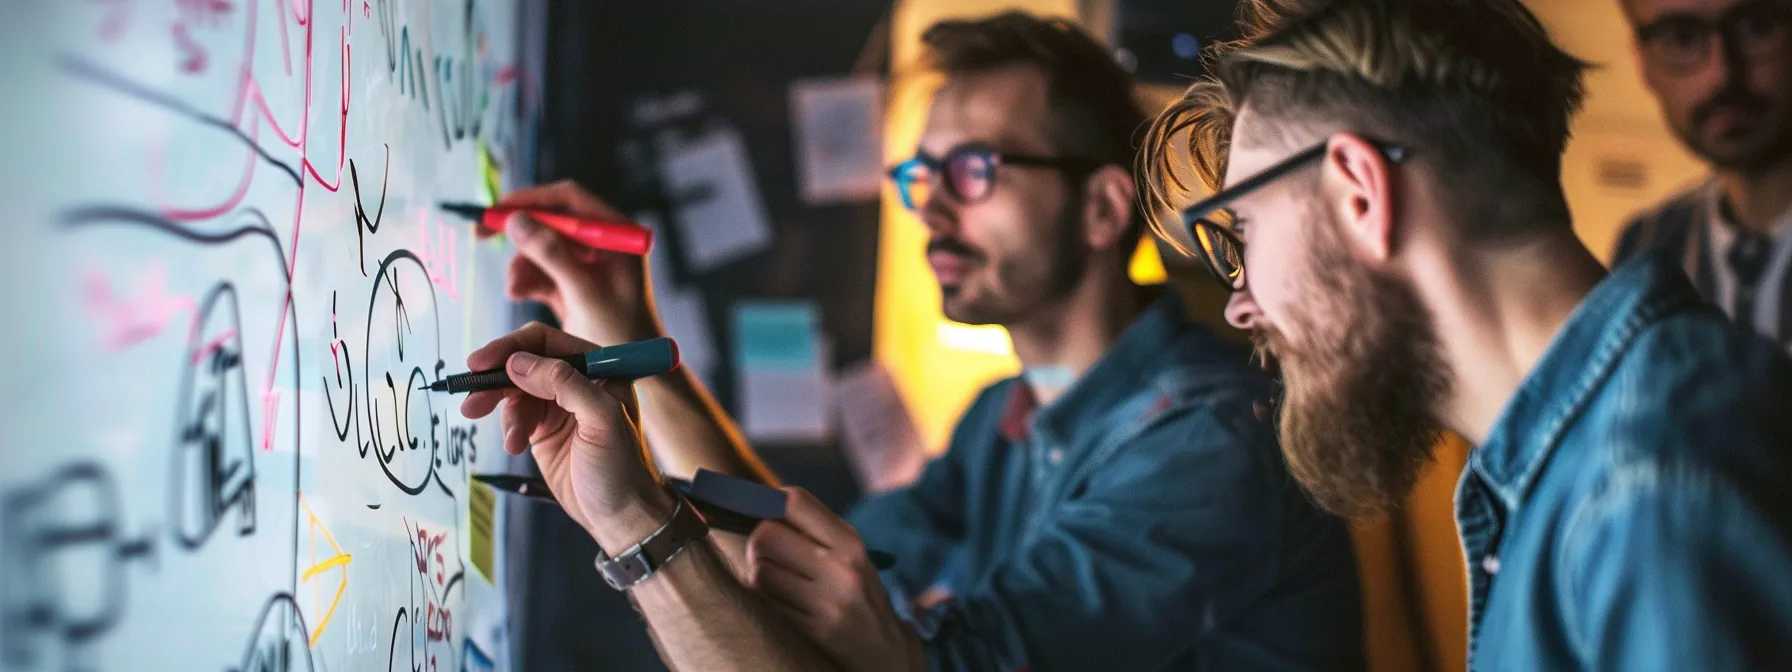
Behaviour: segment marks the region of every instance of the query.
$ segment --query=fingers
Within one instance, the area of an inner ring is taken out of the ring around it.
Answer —
[[[463,401],[461,407],[461,415],[468,419],[479,419],[488,415],[496,409],[499,403],[506,399],[506,390],[486,390],[471,393]]]
[[[526,256],[518,255],[512,257],[509,267],[506,290],[508,298],[515,300],[526,300],[544,302],[554,293],[555,286],[551,278],[537,265]]]
[[[576,283],[588,275],[582,267],[590,261],[582,260],[578,250],[589,248],[569,240],[565,236],[524,214],[512,214],[509,218],[506,228],[520,255],[534,263],[553,281],[563,287],[577,287]]]
[[[503,439],[504,448],[509,455],[519,455],[530,448],[533,437],[546,414],[546,402],[517,391],[512,391],[503,407],[501,415],[504,434]]]
[[[586,352],[597,348],[598,346],[541,323],[531,323],[507,335],[494,340],[470,354],[467,360],[468,369],[475,371],[491,370],[504,366],[513,353],[522,352],[538,354],[559,355]]]
[[[754,568],[769,564],[779,565],[804,578],[813,579],[817,577],[823,564],[827,559],[827,550],[814,540],[782,521],[767,520],[757,525],[747,539],[747,555],[749,567]]]
[[[812,616],[808,602],[804,597],[816,589],[809,580],[781,566],[773,564],[755,566],[750,575],[749,581],[759,590],[788,612],[786,616],[795,620],[805,620]]]
[[[516,388],[536,398],[550,401],[576,417],[581,437],[587,432],[605,433],[627,426],[627,419],[623,414],[623,406],[613,394],[587,378],[564,361],[541,357],[526,351],[512,353],[507,364],[509,376]],[[587,436],[595,443],[602,443],[599,436]]]
[[[609,217],[620,217],[621,213],[573,181],[565,180],[559,182],[514,191],[507,194],[498,202],[497,206],[541,209],[580,215]]]
[[[789,496],[785,519],[796,529],[814,539],[824,547],[842,551],[862,551],[863,543],[855,529],[806,490],[796,487],[784,487]]]

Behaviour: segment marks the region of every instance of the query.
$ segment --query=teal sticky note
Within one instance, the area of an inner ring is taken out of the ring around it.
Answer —
[[[821,367],[819,339],[819,310],[814,303],[806,301],[750,301],[736,303],[733,310],[735,361],[740,370],[813,371]]]

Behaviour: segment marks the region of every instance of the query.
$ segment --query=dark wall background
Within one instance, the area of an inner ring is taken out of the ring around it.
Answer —
[[[848,75],[868,50],[877,69],[887,48],[873,43],[892,0],[548,0],[548,40],[538,174],[542,180],[575,179],[627,213],[656,208],[668,224],[673,218],[654,172],[652,136],[669,128],[675,133],[720,120],[736,128],[744,139],[775,236],[770,249],[699,274],[684,266],[676,235],[664,235],[655,243],[672,247],[677,282],[704,292],[718,358],[713,392],[732,413],[735,409],[729,309],[737,301],[762,298],[810,298],[819,304],[823,331],[831,339],[835,369],[870,357],[879,211],[874,202],[811,207],[800,199],[790,126],[789,83],[800,78]],[[641,621],[622,596],[603,585],[592,565],[597,546],[558,510],[531,504],[526,609],[520,670],[663,670]],[[836,445],[755,445],[785,482],[808,488],[837,509],[847,507],[859,494]],[[694,112],[653,127],[641,124],[637,101],[667,97],[693,91],[701,101]]]

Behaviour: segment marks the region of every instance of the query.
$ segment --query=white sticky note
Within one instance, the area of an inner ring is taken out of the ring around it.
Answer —
[[[790,90],[793,134],[802,193],[806,202],[816,204],[837,201],[868,200],[877,196],[883,178],[882,127],[884,83],[875,76],[853,76],[841,78],[804,79],[793,82]]]
[[[691,140],[662,146],[662,179],[675,205],[675,222],[686,259],[694,270],[704,270],[739,258],[766,247],[772,241],[769,217],[758,188],[744,142],[734,128],[722,127]]]
[[[868,494],[883,492],[913,483],[927,459],[923,440],[888,371],[877,362],[869,362],[842,373],[836,380],[831,394],[845,454],[859,479],[862,489]]]

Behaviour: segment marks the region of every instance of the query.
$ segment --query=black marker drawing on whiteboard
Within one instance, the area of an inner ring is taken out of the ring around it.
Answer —
[[[148,88],[82,59],[65,55],[59,63],[63,70],[77,77],[139,100],[162,108],[177,115],[207,126],[226,132],[256,153],[260,159],[282,172],[295,185],[302,184],[298,169],[276,158],[265,148],[231,122],[202,112],[168,95]]]
[[[245,367],[252,352],[244,348],[245,328],[285,330],[274,352],[265,354],[289,372],[291,384],[297,386],[301,369],[296,308],[289,302],[273,302],[258,319],[245,322],[232,280],[217,280],[194,315],[180,358],[181,381],[170,381],[176,432],[172,437],[167,528],[177,547],[193,554],[207,554],[212,532],[237,510],[238,538],[250,539],[267,533],[257,530],[270,521],[280,550],[266,557],[286,565],[285,574],[296,581],[299,543],[299,489],[302,419],[296,393],[280,400],[291,423],[291,481],[271,483],[257,467],[253,438],[245,447],[242,433],[251,420],[246,410],[254,400],[261,402],[264,441],[276,431],[265,400],[249,396]],[[237,224],[176,222],[155,212],[119,205],[93,205],[69,209],[58,219],[62,229],[76,235],[126,235],[138,232],[175,239],[209,255],[261,256],[267,277],[254,280],[257,285],[272,277],[290,292],[288,257],[279,238],[260,209],[246,207],[221,220]],[[263,522],[263,505],[290,497],[290,515]],[[279,372],[270,364],[269,377]]]
[[[512,78],[499,76],[499,69],[482,62],[474,48],[484,37],[473,2],[464,2],[460,14],[462,35],[460,52],[425,55],[424,40],[412,41],[410,25],[402,23],[392,0],[374,0],[384,43],[388,77],[404,96],[421,103],[424,112],[432,116],[439,126],[444,149],[452,149],[456,142],[480,138],[485,115],[494,99],[490,89],[508,85]],[[433,81],[435,101],[432,106],[430,89]]]
[[[368,218],[362,197],[357,167],[353,159],[348,161],[351,186],[354,202],[354,213],[357,229],[357,259],[363,276],[367,275],[365,259],[365,247],[366,237],[370,234],[378,235],[388,192],[388,183],[390,164],[390,145],[384,145],[386,152],[380,183],[380,198],[373,217]]]
[[[0,667],[36,669],[58,660],[73,668],[91,657],[88,648],[117,624],[126,611],[127,586],[126,563],[154,561],[154,535],[128,539],[123,530],[121,497],[113,477],[97,462],[70,463],[42,481],[0,495],[0,583],[0,630],[9,634],[0,640]],[[76,598],[67,590],[75,582],[82,583],[82,597]]]
[[[416,392],[447,368],[441,356],[439,305],[424,262],[409,250],[397,250],[386,256],[375,275],[373,291],[370,298],[363,354],[362,395],[368,429],[368,442],[357,448],[363,459],[371,452],[382,470],[395,487],[407,494],[418,495],[433,481],[450,498],[457,496],[438,472],[444,467],[465,467],[464,456],[457,451],[444,452],[441,417],[434,408],[430,394]],[[407,301],[416,302],[427,296],[426,319],[414,322]],[[373,348],[376,342],[390,346],[391,355],[376,361]],[[422,339],[423,343],[411,343],[413,337]]]
[[[235,288],[227,282],[216,285],[203,301],[190,330],[190,341],[181,361],[182,378],[177,396],[177,427],[168,513],[171,534],[184,549],[193,550],[204,544],[233,508],[238,511],[237,534],[244,537],[255,531],[255,453],[248,383],[244,376],[240,312]]]
[[[310,634],[302,611],[291,593],[281,592],[272,596],[262,607],[238,665],[230,672],[312,672],[315,668],[310,645]]]

